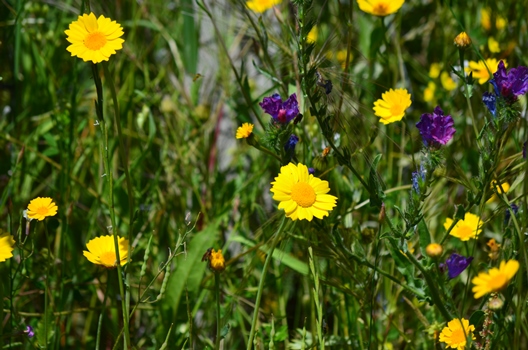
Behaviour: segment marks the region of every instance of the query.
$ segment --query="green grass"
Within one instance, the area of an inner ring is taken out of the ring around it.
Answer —
[[[528,296],[526,162],[521,153],[527,139],[526,97],[493,117],[482,102],[482,95],[493,88],[460,75],[460,51],[452,42],[461,31],[467,31],[473,44],[463,52],[465,60],[506,59],[509,69],[527,64],[527,22],[522,1],[489,2],[407,1],[395,14],[382,18],[362,12],[355,1],[287,1],[259,15],[246,8],[244,1],[55,2],[13,0],[0,3],[0,229],[13,235],[16,243],[12,258],[0,263],[0,348],[95,349],[202,349],[219,347],[225,349],[445,349],[436,337],[451,318],[466,318],[475,326],[476,343],[488,342],[491,349],[525,349],[527,341],[526,301]],[[270,184],[289,161],[315,168],[315,175],[327,181],[338,205],[323,219],[282,222],[285,214],[272,198]],[[124,29],[124,48],[97,66],[69,55],[65,31],[79,14],[91,12],[116,20]],[[107,269],[90,263],[82,254],[89,239],[114,234],[131,239],[130,261],[119,269]],[[519,260],[520,268],[507,287],[497,294],[505,303],[498,311],[487,308],[490,295],[474,299],[471,279],[509,259]],[[453,140],[433,155],[424,147],[416,125],[423,113],[432,113],[437,104],[454,119],[456,131]],[[258,103],[272,94],[297,94],[302,120],[277,129]],[[390,88],[407,88],[413,100],[403,120],[383,126],[371,107]],[[445,218],[463,218],[464,211],[480,216],[483,233],[465,243],[449,234],[444,227]],[[58,206],[58,215],[30,223],[22,216],[31,199],[50,196]],[[475,258],[467,270],[452,280],[438,268],[454,252]],[[201,258],[210,247],[223,252],[228,265],[222,274],[211,272]],[[448,91],[429,71],[434,62],[453,78],[456,88]],[[251,121],[257,141],[235,139],[236,128]],[[412,188],[412,176],[423,164],[428,171],[419,196]],[[511,184],[510,191],[488,204],[494,180]],[[425,247],[431,242],[442,243],[444,254],[436,261],[426,255]],[[300,140],[293,155],[284,151],[284,143],[293,132]],[[491,260],[487,243],[492,237],[501,245],[497,260]],[[430,81],[436,84],[433,102],[423,96]],[[491,53],[487,40],[491,37],[498,41],[501,52]],[[482,25],[482,9],[489,9],[491,28]],[[505,221],[510,203],[519,206],[517,215]],[[315,25],[318,33],[316,41],[308,44],[306,37]],[[255,338],[250,340],[252,320],[257,310]],[[333,90],[326,95],[323,81],[331,80]],[[28,325],[36,331],[32,339],[23,332]],[[262,297],[258,310],[254,308],[259,290]]]

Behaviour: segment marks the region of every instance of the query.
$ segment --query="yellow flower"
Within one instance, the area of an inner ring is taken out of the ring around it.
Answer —
[[[79,16],[77,21],[72,22],[69,26],[69,29],[64,32],[68,36],[66,40],[72,44],[66,48],[71,54],[71,56],[76,56],[82,59],[86,62],[91,60],[94,64],[103,61],[108,61],[110,56],[116,53],[116,50],[120,50],[124,41],[120,37],[124,34],[121,25],[102,15],[97,18],[91,13]]]
[[[500,51],[499,43],[492,37],[489,37],[488,40],[488,47],[490,52],[495,53],[499,53]]]
[[[398,11],[402,6],[405,0],[357,0],[360,10],[367,13],[378,16],[386,16],[394,13]]]
[[[307,42],[310,43],[315,43],[317,40],[318,34],[318,30],[317,26],[312,27],[312,28],[307,36]]]
[[[472,61],[469,62],[469,66],[465,68],[466,73],[473,72],[473,78],[478,79],[478,84],[483,84],[487,82],[491,77],[488,71],[488,67],[492,75],[494,73],[497,71],[499,62],[496,59],[492,58],[490,59],[486,59],[486,61],[479,60],[478,62]],[[507,67],[507,63],[503,60],[505,67]]]
[[[475,336],[473,335],[473,331],[475,331],[475,327],[473,325],[469,325],[469,321],[463,318],[461,319],[456,318],[450,321],[447,326],[443,328],[439,338],[440,342],[446,343],[446,349],[450,348],[460,350],[466,349],[467,337],[471,335],[472,340],[475,340]]]
[[[424,91],[424,100],[427,102],[432,102],[436,99],[435,98],[436,85],[433,81],[429,82],[427,87]]]
[[[12,257],[13,257],[12,251],[14,250],[14,246],[15,242],[13,238],[13,236],[6,232],[3,232],[0,228],[0,262],[3,262]]]
[[[472,279],[472,282],[475,286],[471,289],[475,293],[473,297],[477,299],[488,293],[497,292],[505,288],[519,269],[519,262],[515,260],[501,261],[499,268],[493,268],[488,271],[490,272],[480,272],[477,276]]]
[[[443,88],[447,90],[447,91],[451,91],[455,89],[457,86],[457,84],[448,73],[444,71],[443,73],[442,71],[440,78]]]
[[[271,192],[274,193],[273,199],[280,202],[278,209],[284,209],[286,216],[293,220],[304,219],[310,221],[315,217],[321,219],[329,213],[336,205],[337,197],[327,194],[330,190],[328,182],[320,179],[308,173],[308,169],[306,165],[289,163],[288,165],[282,166],[279,174],[271,184],[272,185]]]
[[[440,74],[441,68],[439,63],[432,63],[430,67],[429,74],[429,76],[433,79],[434,79],[438,78]]]
[[[390,89],[389,91],[382,94],[382,99],[378,99],[374,104],[374,109],[375,115],[381,118],[380,123],[387,124],[401,120],[405,114],[406,109],[411,106],[411,96],[406,89],[395,89],[397,90]]]
[[[283,0],[250,0],[246,2],[247,7],[251,10],[257,13],[262,13],[276,5],[280,4]]]
[[[466,48],[471,45],[471,41],[472,42],[470,38],[467,34],[466,32],[462,32],[456,36],[454,40],[454,43],[457,47],[462,48]]]
[[[496,194],[495,192],[486,203],[488,204],[493,202],[499,199],[497,195],[497,193],[499,194],[506,193],[509,191],[510,187],[509,183],[505,182],[500,184],[500,187],[498,184],[496,180],[492,180],[490,187],[495,190]]]
[[[40,221],[44,220],[47,216],[55,216],[58,208],[51,198],[47,197],[38,197],[32,200],[31,200],[27,208],[27,217],[30,219],[36,219]]]
[[[459,220],[452,230],[451,229],[450,235],[458,238],[462,241],[467,241],[471,238],[476,238],[480,234],[482,230],[481,228],[482,222],[478,216],[471,213],[465,213],[464,220]],[[444,224],[444,227],[446,230],[450,228],[453,222],[452,218],[447,218]]]
[[[426,246],[426,253],[429,257],[434,258],[438,258],[442,255],[443,251],[443,249],[441,245],[437,243],[432,243]]]
[[[112,235],[110,235],[97,237],[91,240],[86,244],[88,251],[83,251],[83,255],[91,262],[95,264],[101,265],[107,268],[112,268],[117,266],[117,259],[114,241],[114,238]],[[126,264],[129,251],[129,240],[118,236],[118,240],[120,264],[122,266]]]
[[[237,139],[248,138],[252,133],[254,126],[253,124],[249,123],[243,123],[242,126],[239,127],[236,132],[236,137]]]
[[[488,8],[482,8],[481,11],[481,24],[484,29],[488,31],[491,29],[491,22],[490,9]],[[496,20],[495,25],[497,30],[499,30],[503,29],[506,25],[506,21],[503,17],[499,16],[496,16]]]

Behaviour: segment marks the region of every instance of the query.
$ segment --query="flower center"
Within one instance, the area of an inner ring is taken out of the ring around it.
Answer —
[[[105,36],[102,32],[95,32],[88,34],[84,40],[84,44],[87,48],[91,50],[96,51],[104,47],[107,42],[107,40]]]
[[[40,206],[42,207],[37,208],[35,212],[40,215],[45,215],[47,216],[49,212],[49,211],[48,207],[44,206]]]
[[[500,290],[507,284],[508,280],[506,276],[506,275],[501,273],[497,275],[492,279],[488,282],[488,287],[494,291],[498,291]]]
[[[113,252],[109,251],[101,254],[100,259],[103,264],[107,266],[112,266],[116,265],[116,254]]]
[[[373,11],[376,15],[383,16],[387,15],[388,13],[388,4],[384,3],[381,3],[377,4],[373,7]]]
[[[283,123],[287,122],[286,110],[284,109],[280,109],[278,113],[278,114],[277,118],[279,122]]]
[[[459,229],[459,234],[461,238],[473,237],[473,232],[472,228],[466,225],[462,225]]]
[[[453,345],[460,345],[464,346],[466,342],[466,334],[465,334],[463,329],[461,328],[460,328],[453,331],[451,336],[451,340],[450,344]]]
[[[395,104],[390,107],[391,114],[393,115],[393,116],[402,114],[404,111],[404,109],[402,105],[398,104]]]
[[[302,207],[306,208],[311,206],[315,203],[316,195],[314,190],[308,183],[300,182],[293,185],[291,191],[291,199],[295,202]]]

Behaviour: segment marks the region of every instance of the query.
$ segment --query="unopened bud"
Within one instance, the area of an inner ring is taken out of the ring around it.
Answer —
[[[455,45],[460,48],[466,48],[470,46],[472,42],[470,38],[467,34],[466,32],[461,32],[460,34],[455,37],[454,42]]]
[[[437,243],[432,243],[426,246],[426,254],[430,257],[434,259],[438,258],[442,255],[443,251],[443,249],[441,245]]]

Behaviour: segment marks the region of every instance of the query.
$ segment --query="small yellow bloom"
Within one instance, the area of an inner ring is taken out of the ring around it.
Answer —
[[[357,0],[358,5],[360,9],[364,12],[377,16],[386,16],[394,13],[398,11],[402,6],[405,0]]]
[[[107,268],[113,268],[117,266],[117,258],[114,241],[114,238],[112,235],[110,235],[97,237],[91,240],[86,244],[88,251],[83,251],[83,255],[91,262],[98,265],[101,265]],[[126,264],[129,251],[129,240],[118,236],[118,241],[120,264],[122,266]]]
[[[509,183],[505,182],[500,184],[500,187],[498,184],[496,180],[493,180],[490,185],[490,186],[496,193],[494,193],[486,203],[488,204],[493,202],[499,199],[497,195],[497,192],[499,194],[506,193],[509,191],[510,187]]]
[[[490,9],[488,8],[482,8],[481,11],[481,24],[484,29],[488,31],[491,29],[491,22]],[[507,23],[505,19],[502,17],[497,15],[496,18],[495,26],[497,30],[501,30],[505,27]]]
[[[450,235],[458,238],[462,241],[467,241],[472,238],[476,238],[481,232],[482,222],[478,216],[471,213],[465,213],[464,220],[459,220],[452,230],[451,229]],[[444,227],[446,230],[450,228],[453,222],[452,218],[447,218],[444,224]]]
[[[501,261],[499,268],[493,268],[488,271],[490,272],[482,272],[478,274],[478,276],[474,277],[471,282],[475,285],[472,289],[475,299],[477,299],[489,293],[500,291],[507,287],[508,284],[513,277],[517,272],[519,268],[519,262],[515,260]]]
[[[251,10],[257,13],[262,13],[276,5],[280,4],[283,0],[250,0],[246,2],[246,6]]]
[[[249,123],[243,123],[242,126],[239,127],[236,132],[236,137],[237,139],[248,138],[252,133],[254,126],[253,124]]]
[[[501,245],[497,243],[495,239],[493,238],[487,242],[487,246],[489,247],[490,251],[490,252],[488,255],[491,260],[497,260],[499,256],[500,250]]]
[[[439,77],[441,71],[441,67],[439,63],[432,63],[430,67],[429,74],[429,76],[433,79],[435,79]]]
[[[289,163],[288,165],[281,167],[280,173],[271,184],[272,186],[271,190],[274,200],[280,201],[278,208],[285,211],[286,216],[295,221],[305,219],[312,222],[313,217],[321,219],[329,213],[336,205],[337,197],[327,194],[330,190],[328,182],[320,179],[308,173],[308,169],[306,165]]]
[[[216,252],[213,248],[209,259],[209,268],[215,272],[221,272],[225,270],[225,260],[221,249],[217,250]]]
[[[47,216],[55,216],[57,212],[58,208],[51,198],[47,197],[38,197],[32,200],[31,200],[27,208],[27,215],[29,219],[36,219],[40,221],[44,220]]]
[[[457,47],[462,48],[466,48],[470,46],[472,42],[470,38],[467,34],[466,32],[462,32],[456,36],[454,40],[454,43]]]
[[[430,81],[428,84],[428,85],[424,91],[424,101],[431,103],[432,102],[436,99],[435,98],[436,85],[434,82]]]
[[[380,122],[384,124],[389,124],[394,122],[399,121],[404,117],[406,109],[411,106],[411,96],[406,89],[400,89],[402,88],[394,90],[392,89],[382,94],[382,99],[378,99],[374,104],[374,111],[376,116],[380,117]]]
[[[469,321],[463,318],[461,319],[456,318],[450,321],[446,327],[442,331],[439,338],[440,342],[446,343],[446,349],[449,348],[460,350],[466,349],[467,337],[470,336],[472,340],[475,340],[475,336],[473,334],[476,328],[472,325],[469,325]]]
[[[110,56],[116,53],[116,51],[122,49],[122,45],[124,40],[120,38],[124,33],[120,24],[102,15],[98,18],[92,13],[79,16],[77,21],[72,22],[69,26],[69,29],[64,32],[68,36],[66,40],[72,44],[66,48],[71,54],[71,56],[76,56],[82,59],[86,62],[91,60],[94,64],[103,61],[108,61]]]
[[[492,37],[489,37],[488,40],[488,47],[490,52],[495,53],[499,53],[500,51],[499,43]]]
[[[4,262],[5,261],[13,256],[12,252],[14,249],[15,242],[13,236],[6,232],[3,232],[0,228],[0,262]]]
[[[472,61],[469,62],[469,66],[465,68],[467,73],[473,72],[473,78],[478,79],[478,83],[483,84],[487,82],[491,78],[488,68],[492,75],[497,71],[499,62],[496,59],[492,58],[484,61],[480,60],[478,62]],[[503,60],[505,67],[507,67],[507,62]]]
[[[441,83],[444,89],[448,90],[446,91],[451,91],[455,89],[457,86],[457,84],[448,73],[444,71],[445,72],[442,72],[440,77]]]
[[[307,42],[310,43],[315,43],[317,40],[318,34],[318,30],[317,26],[313,26],[308,35],[307,36]]]
[[[437,243],[432,243],[426,246],[426,254],[430,257],[436,259],[434,258],[439,258],[443,253],[443,249],[441,245]]]

